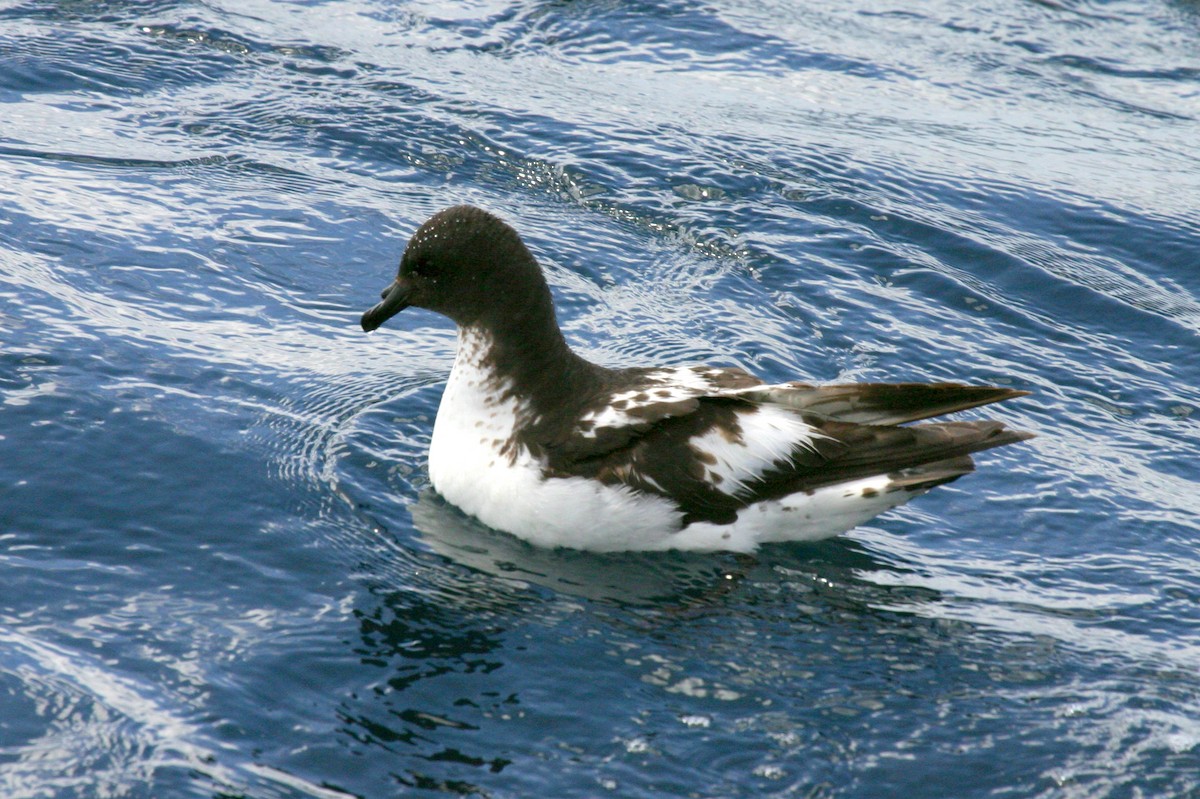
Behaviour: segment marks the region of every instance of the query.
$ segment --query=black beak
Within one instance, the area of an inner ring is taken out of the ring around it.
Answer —
[[[369,332],[374,331],[390,318],[409,306],[409,301],[412,291],[412,287],[404,278],[397,277],[396,281],[382,292],[382,301],[361,316],[361,325],[364,331]]]

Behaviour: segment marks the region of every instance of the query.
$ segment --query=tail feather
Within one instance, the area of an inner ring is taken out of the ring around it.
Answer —
[[[764,493],[779,494],[801,490],[809,490],[877,475],[899,474],[904,485],[935,484],[938,479],[947,482],[971,470],[969,456],[974,453],[1032,438],[1035,434],[1006,428],[1003,423],[994,421],[936,422],[910,426],[888,426],[866,425],[836,421],[824,421],[817,426],[823,438],[814,442],[816,450],[810,455],[794,459],[791,463],[775,472],[763,485]],[[924,468],[926,476],[914,481],[907,479],[921,473]]]
[[[975,467],[971,456],[959,456],[959,457],[931,463],[897,472],[889,475],[888,491],[905,491],[911,493],[922,493],[937,486],[951,482],[966,474],[973,472]]]

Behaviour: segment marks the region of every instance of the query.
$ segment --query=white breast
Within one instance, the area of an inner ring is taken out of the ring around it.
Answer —
[[[444,392],[434,426],[429,456],[430,478],[435,489],[450,502],[487,525],[544,546],[564,546],[595,550],[660,549],[672,530],[678,529],[680,516],[670,503],[652,496],[582,478],[544,478],[542,464],[513,440],[513,432],[529,410],[520,400],[502,397],[506,388],[484,366],[490,344],[479,332],[460,329],[458,354]]]

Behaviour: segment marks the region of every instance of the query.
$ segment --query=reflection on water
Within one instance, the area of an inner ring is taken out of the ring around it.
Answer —
[[[489,529],[447,503],[427,488],[409,509],[421,542],[438,554],[458,564],[517,586],[528,586],[584,599],[632,605],[653,605],[678,603],[687,598],[694,602],[702,601],[705,596],[726,590],[739,579],[738,559],[731,556],[690,556],[680,552],[667,557],[649,557],[633,553],[598,556],[567,550],[534,547],[515,537]]]

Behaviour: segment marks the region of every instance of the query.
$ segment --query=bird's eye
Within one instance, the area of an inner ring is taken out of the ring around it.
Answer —
[[[413,260],[408,267],[408,271],[413,274],[424,277],[432,277],[437,271],[432,262],[429,258],[422,256]]]

